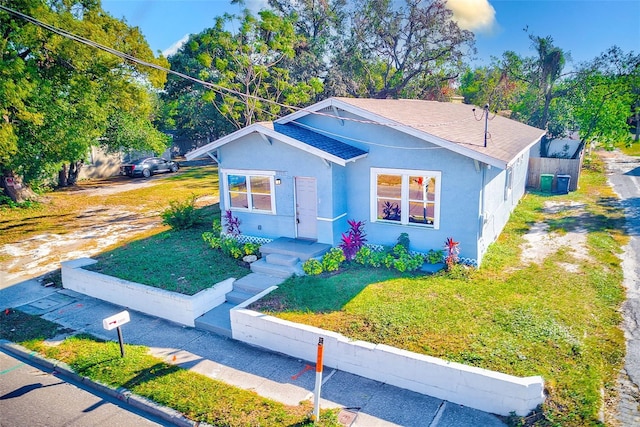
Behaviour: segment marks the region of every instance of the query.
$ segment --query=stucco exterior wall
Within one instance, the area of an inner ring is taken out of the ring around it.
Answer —
[[[342,141],[356,146],[369,152],[368,156],[347,165],[347,184],[344,188],[347,203],[348,219],[367,220],[366,229],[368,243],[394,245],[401,233],[405,232],[409,234],[412,250],[426,252],[431,249],[441,249],[449,236],[460,242],[461,256],[475,260],[479,258],[477,239],[480,233],[479,222],[479,198],[482,174],[476,170],[473,160],[441,148],[401,132],[391,127],[340,120],[310,114],[298,120],[313,128],[324,129],[333,134],[345,135]],[[441,173],[440,223],[438,230],[416,225],[407,225],[377,222],[371,222],[370,198],[372,194],[370,172],[371,168],[389,168],[436,171]]]
[[[318,219],[335,219],[335,211],[344,203],[336,198],[332,188],[344,180],[344,172],[341,166],[326,163],[317,157],[273,139],[270,144],[257,134],[251,134],[225,145],[218,150],[220,182],[222,183],[224,170],[231,169],[274,171],[276,179],[280,179],[280,184],[274,186],[276,202],[276,213],[253,213],[234,210],[234,215],[241,220],[240,228],[243,234],[268,238],[287,237],[296,237],[295,212],[295,176],[316,178]],[[335,233],[334,228],[334,221],[320,220],[318,224],[318,242],[334,244]],[[224,192],[225,186],[220,184],[220,209],[225,210]]]

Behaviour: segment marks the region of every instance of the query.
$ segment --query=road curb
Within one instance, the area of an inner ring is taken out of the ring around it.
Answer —
[[[183,414],[176,410],[165,406],[160,405],[148,399],[134,394],[126,388],[115,388],[90,379],[77,374],[66,363],[56,360],[46,358],[34,351],[28,349],[20,345],[4,339],[0,339],[0,349],[3,349],[17,357],[28,362],[36,367],[49,372],[55,375],[83,385],[127,404],[154,417],[158,418],[180,427],[211,427],[207,424],[188,419]]]

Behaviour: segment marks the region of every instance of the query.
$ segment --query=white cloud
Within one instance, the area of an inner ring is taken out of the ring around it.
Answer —
[[[185,44],[188,39],[190,35],[186,33],[186,35],[181,38],[181,39],[177,41],[168,48],[162,51],[162,55],[163,54],[165,58],[175,53]]]
[[[488,0],[447,0],[446,5],[453,13],[454,19],[462,29],[478,32],[484,32],[489,33],[493,31],[496,26],[495,14],[495,10]]]

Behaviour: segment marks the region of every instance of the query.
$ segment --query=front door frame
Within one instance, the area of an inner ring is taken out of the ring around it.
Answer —
[[[295,232],[296,238],[311,240],[317,240],[318,235],[317,218],[317,210],[318,206],[317,201],[317,179],[314,177],[308,177],[296,176],[294,179],[294,216]],[[303,200],[299,195],[298,190],[303,180],[313,183],[313,197],[307,197]],[[309,203],[313,203],[313,206],[309,206],[301,212],[299,205],[300,201]]]

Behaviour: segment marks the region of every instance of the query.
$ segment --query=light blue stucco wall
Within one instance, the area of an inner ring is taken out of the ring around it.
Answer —
[[[348,164],[346,173],[347,183],[343,190],[336,186],[337,193],[343,192],[346,196],[348,219],[367,220],[365,229],[369,243],[394,245],[401,233],[405,232],[409,234],[412,250],[425,252],[431,249],[442,249],[446,238],[451,237],[460,242],[461,256],[473,259],[479,259],[477,240],[480,232],[479,209],[479,197],[481,185],[481,172],[477,171],[473,160],[425,142],[391,127],[340,120],[314,115],[302,117],[299,121],[313,128],[326,130],[334,134],[346,135],[343,141],[368,151],[367,157]],[[371,168],[389,168],[436,171],[441,172],[440,227],[435,229],[414,225],[405,225],[382,222],[371,222],[371,184],[370,174]],[[347,230],[346,220],[343,230]]]
[[[257,134],[251,134],[222,146],[218,150],[220,181],[220,207],[223,212],[227,208],[224,203],[224,190],[222,173],[229,169],[273,171],[276,179],[280,179],[281,183],[275,186],[276,214],[253,213],[234,210],[234,215],[241,220],[241,232],[246,235],[269,238],[286,237],[295,237],[296,232],[295,221],[294,190],[294,180],[295,176],[316,178],[318,206],[318,218],[334,218],[337,210],[344,209],[344,202],[340,201],[340,197],[336,198],[332,190],[335,179],[338,185],[344,182],[345,168],[338,165],[327,164],[318,157],[276,140],[269,143]],[[332,221],[318,221],[318,241],[335,245],[335,234]]]

